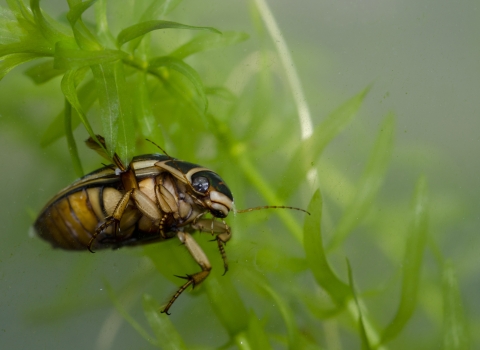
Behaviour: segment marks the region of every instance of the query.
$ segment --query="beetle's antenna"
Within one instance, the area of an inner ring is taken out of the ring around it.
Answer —
[[[311,216],[310,212],[300,208],[288,206],[260,206],[258,207],[249,208],[241,210],[236,210],[236,213],[245,213],[258,210],[267,209],[288,209],[301,211],[306,213]]]

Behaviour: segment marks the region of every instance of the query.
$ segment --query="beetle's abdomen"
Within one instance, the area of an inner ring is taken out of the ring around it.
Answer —
[[[85,250],[88,245],[99,222],[98,218],[94,211],[90,195],[94,195],[94,201],[99,201],[98,188],[93,189],[83,189],[59,199],[44,210],[35,223],[35,228],[39,236],[48,241],[55,247],[74,250]]]
[[[76,192],[70,193],[52,203],[41,213],[34,226],[39,236],[51,243],[53,247],[71,250],[86,250],[93,235],[97,227],[104,222],[106,217],[111,214],[123,194],[119,191],[110,187],[93,187],[95,188],[82,189]],[[120,223],[120,236],[113,237],[113,226],[108,228],[103,232],[99,234],[93,243],[91,248],[100,249],[114,246],[117,239],[124,239],[130,235],[135,229],[135,224],[139,218],[138,211],[134,210],[127,210],[124,214]]]

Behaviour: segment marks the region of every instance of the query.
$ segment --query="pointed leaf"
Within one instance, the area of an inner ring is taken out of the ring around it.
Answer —
[[[72,119],[72,110],[71,105],[66,98],[65,101],[65,135],[66,135],[69,152],[70,153],[74,169],[76,174],[80,179],[84,174],[80,159],[78,153],[75,140],[73,134],[71,119]]]
[[[411,227],[407,241],[402,268],[403,273],[402,282],[401,300],[396,314],[393,319],[383,332],[382,339],[382,343],[388,342],[396,337],[403,329],[413,314],[417,303],[417,297],[420,278],[427,231],[428,212],[427,211],[428,200],[426,179],[423,175],[417,182],[414,194],[412,215],[413,214]]]
[[[394,127],[394,119],[393,115],[389,115],[385,119],[381,126],[380,131],[369,159],[367,166],[357,187],[357,191],[351,203],[347,206],[341,219],[337,226],[332,239],[327,247],[327,251],[333,250],[339,246],[358,224],[359,225],[373,204],[375,198],[384,180],[386,171],[389,163],[393,147]]]
[[[40,29],[40,33],[51,43],[53,43],[64,40],[68,40],[70,37],[58,29],[59,24],[57,22],[55,27],[50,21],[46,19],[41,10],[39,4],[40,0],[30,0],[30,7],[34,16],[36,22]]]
[[[121,62],[115,62],[114,65],[115,81],[117,85],[117,91],[118,91],[121,110],[118,120],[119,129],[118,130],[118,140],[116,152],[124,164],[129,164],[135,150],[135,124],[132,107],[132,95],[128,90],[124,72],[123,65]]]
[[[444,301],[443,343],[443,349],[448,350],[466,350],[472,348],[470,342],[467,322],[465,318],[465,314],[458,283],[457,277],[451,261],[447,261],[444,265],[443,272],[443,281],[442,285]]]
[[[107,153],[111,159],[117,147],[118,129],[118,119],[120,115],[121,105],[119,99],[119,95],[113,64],[104,64],[91,66],[94,77],[100,106],[103,134],[107,148]]]
[[[79,101],[76,88],[77,84],[77,70],[71,70],[66,72],[62,80],[61,85],[62,91],[68,101],[75,110],[84,126],[87,131],[92,138],[96,138],[95,134],[87,118]],[[74,128],[71,124],[70,127],[73,131]]]
[[[130,315],[128,313],[124,308],[122,304],[119,300],[113,289],[107,281],[104,281],[105,288],[107,292],[109,297],[118,313],[120,313],[125,320],[146,340],[151,344],[158,347],[159,345],[157,341],[153,337]]]
[[[298,187],[297,184],[304,180],[308,171],[319,157],[327,145],[342,131],[348,126],[353,119],[360,108],[370,88],[368,87],[349,100],[328,116],[326,120],[316,127],[311,137],[302,141],[290,160],[285,172],[281,177],[281,182],[279,186],[279,192],[284,200],[289,198]]]
[[[64,111],[61,111],[55,118],[48,127],[43,136],[40,142],[41,147],[46,147],[60,138],[64,135]],[[91,80],[82,86],[77,90],[77,97],[79,101],[80,107],[76,106],[84,113],[89,110],[97,98],[95,90],[95,84],[94,80]],[[75,112],[72,121],[72,130],[75,130],[78,125],[80,124],[80,120]],[[76,107],[74,108],[77,113]]]
[[[161,344],[161,348],[166,350],[187,349],[187,348],[183,341],[181,336],[178,332],[168,316],[164,314],[159,313],[160,305],[149,295],[145,294],[142,300],[142,304],[144,312],[149,324],[157,338],[157,344]]]
[[[0,60],[0,80],[2,80],[5,75],[9,73],[8,72],[14,68],[19,65],[27,62],[41,57],[40,55],[31,53],[18,53],[20,54],[16,54],[10,55]]]
[[[232,45],[245,41],[249,38],[249,34],[242,32],[237,32],[231,31],[229,32],[225,32],[220,36],[216,34],[209,33],[197,36],[185,44],[181,46],[171,53],[170,56],[177,57],[175,58],[183,59],[187,57],[196,53]]]
[[[181,60],[174,57],[165,56],[152,59],[149,63],[149,68],[167,67],[177,71],[187,78],[193,85],[197,92],[200,96],[203,102],[203,108],[205,112],[208,107],[208,100],[206,96],[202,81],[198,73],[190,66]]]
[[[318,284],[327,292],[337,305],[343,305],[351,296],[350,287],[338,278],[335,273],[331,268],[329,264],[324,250],[321,230],[322,200],[320,191],[318,190],[314,193],[307,210],[312,214],[306,217],[303,232],[303,243],[307,261]]]
[[[116,50],[107,50],[87,51],[72,47],[72,43],[62,42],[58,42],[55,47],[54,62],[54,68],[59,69],[74,69],[82,67],[95,65],[113,62],[121,59],[125,56],[124,52]]]
[[[70,4],[70,10],[67,14],[67,18],[69,21],[73,31],[76,41],[80,48],[91,51],[96,50],[102,50],[103,48],[96,38],[84,24],[81,18],[82,14],[94,4],[98,0],[88,0],[88,1],[76,3],[77,4]]]
[[[347,258],[347,264],[349,284],[351,289],[352,293],[358,312],[358,321],[361,340],[361,350],[369,350],[373,348],[370,346],[365,326],[361,308],[358,299],[355,289],[353,279],[353,275],[350,263]]]
[[[246,337],[245,343],[247,339],[251,349],[263,349],[267,350],[272,348],[268,340],[267,332],[264,326],[257,316],[251,311],[248,324],[248,328],[246,332]],[[243,342],[240,338],[236,336],[237,344],[240,347]]]
[[[26,70],[25,73],[35,84],[39,85],[49,81],[54,78],[65,73],[65,70],[54,69],[54,63],[53,59],[48,59],[50,60],[35,65]]]
[[[144,35],[152,31],[162,29],[179,29],[202,30],[206,30],[221,34],[221,32],[214,28],[210,27],[203,27],[191,26],[182,24],[175,22],[160,20],[153,20],[136,24],[125,29],[120,32],[117,38],[117,42],[119,47],[120,47],[127,42],[136,38]]]

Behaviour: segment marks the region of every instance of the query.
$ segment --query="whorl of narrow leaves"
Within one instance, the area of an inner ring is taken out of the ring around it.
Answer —
[[[52,122],[42,140],[44,146],[67,134],[70,149],[74,148],[73,131],[81,122],[91,136],[95,134],[87,118],[88,113],[95,100],[99,102],[102,130],[96,132],[104,135],[109,154],[118,153],[126,164],[133,155],[136,136],[133,109],[140,105],[133,100],[140,97],[146,106],[147,96],[131,95],[130,91],[138,91],[134,83],[146,80],[134,79],[133,82],[126,78],[125,69],[135,69],[140,76],[146,74],[157,79],[157,84],[163,87],[176,98],[181,98],[203,118],[208,108],[208,102],[201,78],[194,68],[182,61],[183,58],[194,53],[237,43],[246,39],[245,34],[230,32],[222,39],[207,36],[203,36],[201,40],[191,40],[174,51],[175,55],[152,59],[145,55],[148,50],[145,44],[138,45],[145,36],[153,31],[165,29],[178,29],[210,32],[215,36],[222,38],[221,32],[211,27],[192,26],[165,20],[148,20],[152,13],[166,13],[176,7],[175,3],[170,4],[152,3],[142,17],[141,22],[121,30],[116,39],[116,49],[111,47],[113,37],[108,28],[105,1],[98,1],[98,12],[99,28],[95,29],[83,22],[82,15],[95,4],[96,0],[80,1],[72,0],[68,1],[70,9],[66,15],[70,28],[52,19],[40,9],[40,0],[31,0],[29,9],[20,1],[8,0],[10,11],[1,9],[5,14],[0,17],[0,30],[10,34],[0,36],[0,79],[17,66],[39,58],[50,57],[54,59],[40,62],[27,70],[25,74],[37,84],[41,84],[63,75],[61,87],[71,111],[62,111]],[[192,84],[186,89],[178,79],[158,72],[160,67],[175,71]],[[130,54],[121,50],[122,45],[137,38],[136,44],[130,47]],[[88,84],[91,92],[92,75],[94,83],[94,98],[82,88]],[[74,159],[75,168],[81,169],[80,159]],[[139,128],[143,132],[154,133],[153,128]],[[199,98],[191,98],[188,89],[192,89]],[[143,115],[135,115],[138,120],[147,120]],[[88,72],[83,71],[80,80],[79,69],[88,68]],[[72,81],[72,76],[76,76],[76,82]],[[146,109],[135,109],[137,113]],[[139,89],[148,95],[149,91]],[[63,125],[68,122],[68,129]]]

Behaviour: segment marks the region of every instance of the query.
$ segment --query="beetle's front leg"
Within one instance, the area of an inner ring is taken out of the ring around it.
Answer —
[[[224,246],[228,240],[230,240],[232,234],[229,226],[223,221],[217,221],[213,219],[200,219],[190,226],[194,229],[203,232],[209,232],[213,235],[216,235],[215,241],[217,242],[219,250],[223,260],[224,264],[224,271],[223,276],[228,270],[228,262]]]
[[[182,278],[187,279],[187,282],[179,288],[180,289],[176,292],[162,312],[169,315],[168,311],[175,301],[186,288],[191,285],[194,287],[198,285],[206,279],[210,272],[211,268],[210,262],[205,254],[201,248],[191,235],[184,232],[180,231],[176,234],[180,240],[186,247],[192,256],[202,269],[203,270],[192,275],[188,275],[188,273],[186,277],[180,276],[176,276]]]

